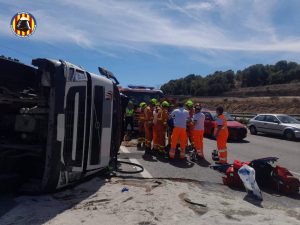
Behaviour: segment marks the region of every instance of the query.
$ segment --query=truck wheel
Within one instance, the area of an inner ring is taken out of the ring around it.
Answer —
[[[286,130],[284,133],[285,138],[289,140],[294,140],[295,136],[294,132],[291,130]]]
[[[252,135],[256,135],[257,134],[257,130],[256,130],[255,126],[250,126],[249,130],[250,128],[250,132]]]

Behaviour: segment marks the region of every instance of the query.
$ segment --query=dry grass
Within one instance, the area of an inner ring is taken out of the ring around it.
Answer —
[[[233,113],[275,113],[296,114],[300,114],[300,97],[280,97],[276,96],[274,97],[254,97],[242,98],[228,97],[220,98],[222,97],[212,98],[193,98],[194,102],[200,102],[204,108],[214,109],[220,105],[224,107],[226,111]]]
[[[300,84],[299,82],[295,82],[293,83],[285,84],[271,85],[254,87],[244,88],[237,88],[223,94],[223,96],[236,97],[264,96],[299,96],[300,94]]]

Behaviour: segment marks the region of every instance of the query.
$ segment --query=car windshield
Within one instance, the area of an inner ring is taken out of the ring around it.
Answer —
[[[235,120],[229,113],[225,112],[226,113],[223,113],[227,121],[234,121]],[[216,115],[217,117],[216,113],[212,113],[212,115],[214,119],[215,121],[216,119]]]
[[[290,116],[286,116],[282,115],[284,116],[277,116],[278,119],[283,123],[296,124],[300,124],[300,121]]]
[[[154,98],[158,100],[163,96],[163,94],[159,92],[140,92],[126,91],[121,92],[126,95],[134,104],[134,105],[138,105],[142,102],[146,102],[147,104],[151,101],[150,100]]]

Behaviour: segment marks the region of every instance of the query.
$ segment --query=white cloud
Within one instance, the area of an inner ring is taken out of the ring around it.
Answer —
[[[190,10],[211,10],[213,8],[213,4],[208,2],[197,2],[195,3],[190,3],[186,4],[185,9]]]
[[[292,34],[281,35],[280,41],[272,19],[272,12],[275,0],[258,1],[252,0],[243,1],[235,0],[217,0],[197,2],[193,1],[182,3],[171,0],[167,2],[142,1],[110,0],[101,1],[93,0],[78,1],[68,0],[58,0],[50,2],[44,1],[37,4],[30,3],[26,6],[38,19],[37,33],[31,39],[43,42],[54,43],[73,43],[82,47],[95,50],[113,56],[120,49],[127,49],[131,51],[141,51],[155,55],[160,54],[155,50],[155,46],[169,46],[186,49],[191,49],[201,51],[214,50],[256,52],[293,52],[300,53],[300,37]],[[13,0],[7,4],[13,6],[19,5],[19,1]]]

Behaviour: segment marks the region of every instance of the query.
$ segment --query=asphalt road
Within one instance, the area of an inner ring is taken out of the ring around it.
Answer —
[[[209,168],[209,165],[215,165],[211,158],[211,151],[216,148],[216,143],[214,139],[204,138],[204,145],[205,157],[207,161],[202,161],[199,165],[188,160],[186,162],[176,161],[171,161],[157,157],[144,157],[144,151],[139,151],[134,147],[122,147],[121,150],[120,159],[123,159],[137,162],[145,168],[147,174],[138,175],[134,175],[139,177],[170,178],[184,178],[197,180],[220,185],[222,184],[222,174]],[[255,135],[248,134],[248,137],[242,142],[234,142],[228,143],[228,161],[232,163],[234,159],[238,159],[242,161],[250,161],[254,159],[265,157],[278,157],[279,159],[278,164],[287,168],[294,173],[296,177],[300,178],[300,141],[288,141],[278,137],[261,135]],[[279,195],[275,193],[268,193],[264,192],[264,200],[270,203],[275,203],[282,204],[288,207],[300,207],[300,194],[291,197]],[[230,191],[234,194],[244,196],[245,193],[230,189],[224,186],[224,191]]]

